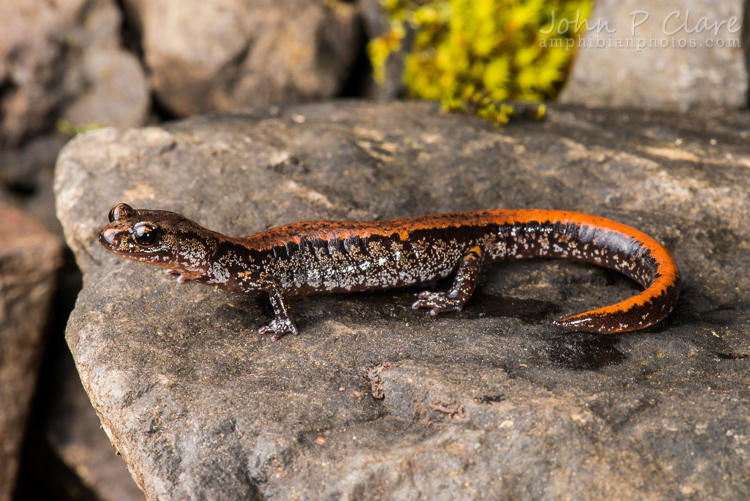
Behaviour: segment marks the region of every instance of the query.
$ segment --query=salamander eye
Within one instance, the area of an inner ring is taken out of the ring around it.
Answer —
[[[135,212],[133,208],[126,204],[122,203],[117,205],[111,209],[108,216],[109,222],[113,222],[127,215]]]
[[[139,245],[146,246],[154,245],[158,240],[158,232],[157,227],[149,223],[138,223],[133,227],[132,234],[133,238]]]

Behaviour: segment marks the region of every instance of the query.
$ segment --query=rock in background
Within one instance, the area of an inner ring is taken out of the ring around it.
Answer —
[[[584,29],[577,40],[583,42],[577,53],[574,65],[560,98],[561,102],[603,106],[669,109],[684,111],[697,107],[747,107],[748,100],[747,48],[750,44],[750,32],[743,26],[743,0],[715,2],[710,0],[663,0],[645,3],[637,0],[598,0],[588,21],[589,29]]]
[[[200,0],[159,0],[155,1],[127,0],[125,4],[142,33],[142,44],[145,62],[149,70],[151,88],[161,104],[178,116],[275,102],[306,101],[330,98],[340,93],[362,45],[357,9],[354,5],[338,1],[308,0],[226,0],[207,2]]]
[[[3,0],[1,6],[3,14],[0,21],[0,148],[7,149],[17,147],[33,136],[54,131],[56,118],[67,119],[76,125],[98,123],[127,127],[141,125],[146,117],[149,101],[144,72],[134,56],[121,49],[119,32],[122,15],[113,0],[71,0],[53,3],[40,0]]]
[[[39,222],[4,204],[0,204],[0,403],[0,497],[2,501],[10,500],[15,484],[15,479],[19,466],[19,453],[25,430],[31,401],[45,344],[45,331],[48,321],[51,301],[55,290],[56,274],[62,263],[62,242]]]
[[[429,104],[343,102],[207,116],[140,130],[103,130],[76,139],[59,157],[56,185],[58,208],[68,241],[85,273],[85,285],[69,324],[67,338],[83,383],[109,437],[150,499],[378,498],[501,499],[668,499],[696,497],[744,500],[750,496],[748,400],[750,396],[750,301],[749,252],[749,116],[739,112],[681,114],[596,111],[551,107],[547,121],[510,124],[502,132],[469,116],[446,114]],[[549,324],[553,318],[616,302],[639,290],[629,280],[600,268],[546,260],[499,264],[485,270],[479,291],[463,313],[433,317],[409,307],[418,289],[291,299],[302,334],[273,342],[256,330],[270,319],[268,302],[189,283],[178,285],[160,269],[112,257],[96,241],[109,209],[116,203],[174,210],[228,235],[243,235],[288,222],[313,219],[379,219],[443,211],[506,207],[566,208],[608,216],[651,233],[673,251],[686,276],[677,310],[662,324],[642,332],[614,336],[560,334]]]

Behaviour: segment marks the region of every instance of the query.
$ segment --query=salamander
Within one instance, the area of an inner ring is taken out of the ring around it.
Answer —
[[[276,317],[258,332],[271,334],[274,341],[286,333],[299,334],[288,296],[323,293],[342,293],[393,288],[428,282],[454,274],[453,284],[447,292],[421,291],[412,308],[430,308],[430,314],[462,310],[474,291],[481,266],[501,259],[562,258],[591,263],[621,272],[644,287],[645,291],[619,303],[553,321],[560,330],[599,333],[619,333],[646,328],[664,319],[674,308],[679,295],[680,271],[670,253],[653,238],[633,228],[608,219],[575,212],[530,209],[496,210],[440,214],[377,222],[315,221],[289,224],[243,237],[230,237],[207,229],[177,213],[157,210],[137,210],[122,202],[109,212],[109,224],[100,232],[100,243],[117,256],[166,268],[180,283],[189,280],[234,292],[257,296],[268,295]]]

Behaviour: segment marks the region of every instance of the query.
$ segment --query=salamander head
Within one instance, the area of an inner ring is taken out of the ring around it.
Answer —
[[[176,213],[156,210],[137,210],[126,204],[120,203],[109,212],[109,224],[100,232],[99,241],[109,251],[122,258],[146,263],[174,270],[188,279],[194,280],[202,275],[210,265],[211,258],[216,250],[219,239],[219,235]]]

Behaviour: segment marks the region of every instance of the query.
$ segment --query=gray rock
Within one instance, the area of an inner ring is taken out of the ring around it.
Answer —
[[[61,3],[54,8],[47,2],[31,0],[14,2],[7,0],[1,5],[4,13],[0,21],[0,78],[4,90],[1,95],[0,148],[9,149],[18,145],[26,137],[49,127],[48,114],[68,96],[70,91],[59,84],[64,78],[65,70],[60,65],[61,45],[55,42],[58,37],[49,35],[66,30],[75,23],[76,16],[86,1],[82,0]],[[49,92],[50,88],[56,88],[57,92]]]
[[[500,131],[471,117],[444,113],[430,104],[343,102],[199,117],[143,130],[102,130],[74,139],[59,157],[56,182],[58,212],[69,243],[85,273],[84,286],[66,336],[83,383],[109,437],[149,499],[373,499],[377,498],[600,499],[748,498],[750,494],[750,420],[747,409],[750,392],[749,252],[750,183],[749,114],[736,112],[677,114],[612,112],[553,106],[546,122],[518,122]],[[445,211],[510,207],[566,208],[611,217],[651,233],[673,251],[687,279],[678,308],[665,322],[644,332],[616,336],[562,335],[550,325],[552,318],[619,301],[638,290],[629,280],[599,268],[558,261],[513,262],[487,267],[476,295],[463,313],[434,317],[409,309],[417,289],[291,299],[302,334],[273,342],[256,331],[269,320],[268,301],[231,294],[190,283],[179,285],[156,268],[116,259],[96,242],[109,209],[117,203],[178,211],[208,227],[232,235],[246,235],[279,224],[308,219],[378,219]]]
[[[48,2],[41,0],[4,0],[0,20],[0,149],[12,149],[34,135],[54,129],[56,118],[75,120],[74,125],[88,125],[95,123],[124,127],[141,125],[145,118],[149,100],[144,72],[133,56],[122,51],[119,44],[121,15],[113,0],[74,0],[63,2]],[[118,104],[111,105],[114,96]]]
[[[95,0],[56,3],[23,0],[9,3],[3,11],[9,15],[0,16],[0,179],[4,198],[41,220],[53,231],[63,234],[55,215],[52,177],[57,154],[74,129],[107,125],[125,127],[142,125],[145,119],[150,101],[145,74],[136,57],[122,50],[119,40],[120,36],[121,14],[112,0]],[[68,121],[63,127],[57,127],[58,121]],[[66,134],[55,129],[67,130]]]
[[[645,3],[636,0],[599,0],[589,20],[589,30],[584,30],[579,37],[579,49],[569,78],[560,96],[560,102],[605,106],[684,110],[696,107],[745,107],[748,102],[748,75],[743,48],[747,47],[750,36],[741,32],[744,1],[740,0],[717,2],[709,0],[675,0]]]
[[[0,403],[0,501],[11,500],[19,464],[19,453],[25,430],[31,400],[34,393],[39,365],[45,346],[44,330],[46,326],[52,296],[55,289],[56,273],[62,262],[62,242],[46,230],[41,223],[17,210],[3,204],[0,209]]]
[[[72,124],[98,124],[122,127],[142,125],[148,113],[150,102],[149,91],[143,69],[137,58],[131,54],[118,49],[98,49],[94,48],[86,53],[82,62],[83,71],[87,84],[76,100],[62,112],[62,117]]]
[[[151,75],[151,86],[160,103],[177,115],[184,116],[197,113],[265,103],[319,99],[334,96],[341,90],[359,50],[359,23],[357,9],[349,3],[302,0],[226,0],[219,2],[172,0],[151,1],[125,0],[126,10],[142,31],[144,56]]]

